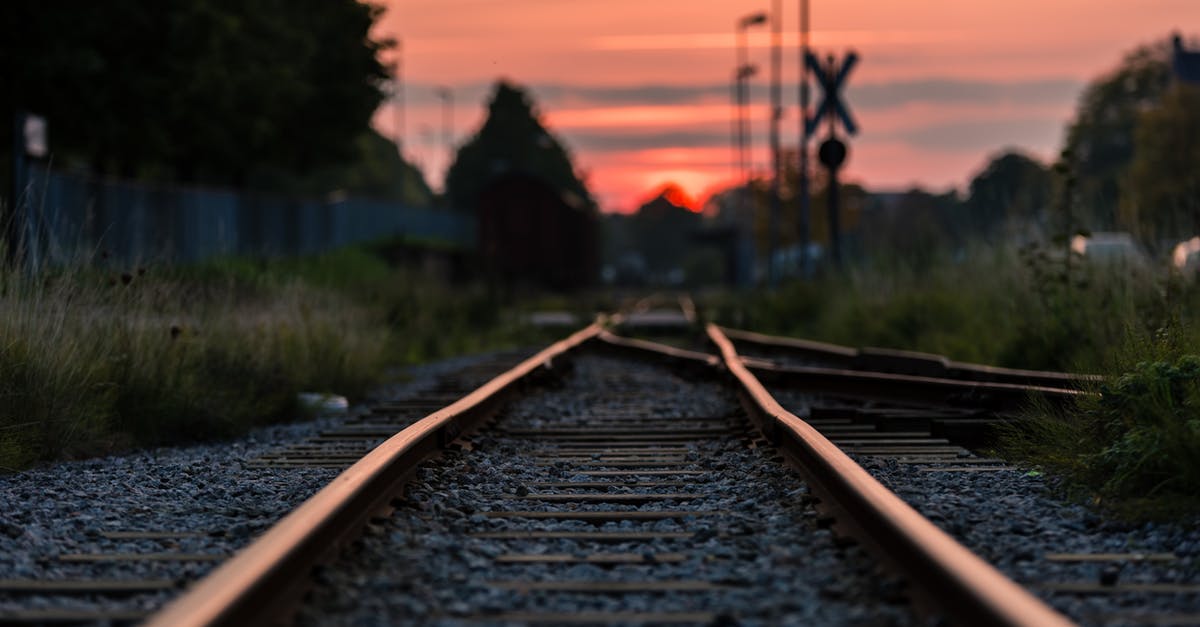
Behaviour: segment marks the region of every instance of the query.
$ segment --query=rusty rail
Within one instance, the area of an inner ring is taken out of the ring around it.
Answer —
[[[983,382],[1032,386],[1045,388],[1078,389],[1089,383],[1100,381],[1102,377],[1091,375],[997,367],[987,365],[954,361],[940,355],[910,351],[870,347],[856,348],[805,339],[768,335],[750,331],[719,327],[725,336],[736,342],[770,349],[783,350],[823,361],[834,367],[856,370],[875,371],[897,371],[909,375]]]
[[[1014,406],[1028,401],[1030,395],[1037,395],[1047,400],[1059,403],[1075,399],[1088,393],[1075,389],[1027,384],[991,382],[846,369],[800,366],[781,366],[763,360],[742,357],[741,361],[754,374],[771,383],[793,388],[835,393],[841,392],[880,399],[925,401],[939,397],[947,401],[956,399],[989,406]]]
[[[804,472],[812,488],[825,505],[837,512],[838,524],[907,575],[923,604],[934,607],[957,624],[1049,627],[1073,624],[950,537],[893,494],[814,428],[779,405],[747,368],[727,336],[714,324],[705,327],[709,338],[720,350],[725,367],[736,381],[747,411],[760,427]]]
[[[597,337],[603,329],[599,321],[552,345],[454,403],[426,417],[394,435],[341,474],[261,536],[147,621],[153,627],[269,624],[278,621],[282,599],[295,599],[303,590],[309,572],[315,564],[334,555],[342,542],[356,534],[371,516],[384,509],[399,492],[405,479],[418,463],[485,420],[514,387],[571,350]]]

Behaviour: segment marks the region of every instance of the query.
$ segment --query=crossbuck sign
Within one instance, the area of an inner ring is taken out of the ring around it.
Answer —
[[[857,134],[858,127],[843,101],[841,90],[848,75],[858,60],[858,54],[849,51],[839,68],[834,58],[830,56],[828,64],[824,65],[810,51],[806,56],[806,63],[813,72],[824,93],[824,97],[820,105],[811,119],[806,120],[807,132],[811,135],[823,119],[840,120],[847,133],[851,135]]]

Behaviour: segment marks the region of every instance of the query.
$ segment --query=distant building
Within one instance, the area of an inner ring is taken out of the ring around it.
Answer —
[[[1175,76],[1181,81],[1200,84],[1200,51],[1189,51],[1184,48],[1182,37],[1177,34],[1173,38],[1172,68]]]

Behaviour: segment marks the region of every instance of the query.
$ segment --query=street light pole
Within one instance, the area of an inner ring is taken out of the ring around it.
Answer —
[[[752,163],[748,147],[750,131],[749,120],[746,114],[749,98],[748,80],[755,72],[748,62],[746,32],[749,27],[764,24],[768,19],[765,13],[759,12],[744,16],[736,24],[737,44],[736,49],[737,105],[738,113],[739,157],[740,177],[743,182],[748,181],[748,171],[752,169]]]
[[[747,52],[746,31],[751,26],[766,24],[768,17],[763,11],[742,16],[736,23],[736,65],[735,72],[736,130],[738,150],[738,180],[740,189],[737,196],[741,216],[745,216],[749,213],[748,209],[750,192],[749,183],[752,168],[750,124],[746,111],[749,100],[749,78],[755,74],[755,68],[748,63]]]
[[[810,196],[809,157],[808,144],[810,139],[808,130],[809,102],[809,70],[806,58],[809,52],[809,0],[800,0],[800,59],[801,77],[799,91],[800,115],[799,168],[798,177],[798,236],[800,248],[800,277],[807,277],[809,272],[808,248],[810,237],[810,217],[811,213]]]

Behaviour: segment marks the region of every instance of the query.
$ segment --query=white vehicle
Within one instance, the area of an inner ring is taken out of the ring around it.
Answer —
[[[1200,270],[1200,236],[1178,243],[1174,248],[1172,254],[1172,264],[1175,269],[1186,276],[1195,276]]]

